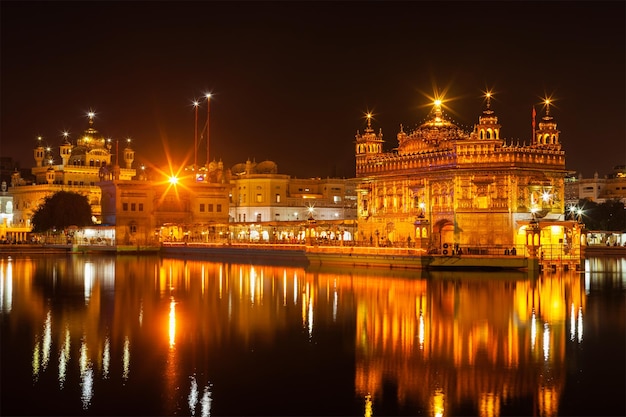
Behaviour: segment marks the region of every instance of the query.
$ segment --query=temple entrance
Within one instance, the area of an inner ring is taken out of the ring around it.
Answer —
[[[445,249],[453,248],[454,242],[454,225],[451,221],[446,219],[442,219],[435,223],[433,227],[432,244],[433,247],[438,249],[440,254]]]

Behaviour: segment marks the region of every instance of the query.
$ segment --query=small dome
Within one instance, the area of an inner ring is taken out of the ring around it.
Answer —
[[[267,160],[262,162],[258,163],[255,168],[256,173],[263,174],[275,174],[278,172],[277,165],[275,162]]]
[[[235,175],[238,175],[245,174],[246,170],[246,164],[244,163],[238,163],[231,168],[231,172]]]

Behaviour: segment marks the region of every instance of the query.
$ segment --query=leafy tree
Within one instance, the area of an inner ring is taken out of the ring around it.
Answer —
[[[77,193],[65,191],[60,191],[45,198],[43,203],[35,212],[31,220],[33,225],[33,231],[39,233],[54,229],[61,230],[73,225],[80,227],[92,225],[92,212],[87,197]]]
[[[583,199],[579,201],[578,207],[582,208],[583,212],[583,221],[587,229],[591,230],[614,231],[622,231],[626,230],[626,212],[624,208],[624,204],[619,200],[610,200],[599,204],[592,201]]]

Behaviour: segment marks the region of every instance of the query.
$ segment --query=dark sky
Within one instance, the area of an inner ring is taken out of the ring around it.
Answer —
[[[96,128],[107,137],[122,141],[131,136],[138,161],[164,165],[168,153],[176,166],[194,160],[194,112],[190,101],[212,91],[210,130],[211,158],[221,159],[228,168],[247,159],[276,161],[280,173],[299,177],[354,176],[354,134],[365,127],[364,112],[374,111],[374,129],[383,128],[386,151],[396,147],[399,124],[411,128],[426,118],[434,91],[446,92],[447,113],[460,125],[473,126],[484,107],[483,90],[492,90],[496,96],[492,104],[502,126],[501,137],[530,141],[532,105],[543,115],[541,100],[548,95],[555,101],[551,111],[558,123],[568,168],[590,176],[597,170],[603,176],[615,165],[626,164],[625,1],[554,2],[170,2],[1,2],[1,156],[11,156],[25,168],[33,165],[32,150],[39,134],[53,147],[59,146],[62,130],[69,130],[74,141],[87,126],[86,111],[96,111]],[[206,100],[199,112],[201,126],[206,120]],[[205,144],[200,144],[198,162],[205,161]]]

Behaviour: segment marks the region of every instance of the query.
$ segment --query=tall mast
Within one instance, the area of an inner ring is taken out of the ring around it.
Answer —
[[[197,159],[198,137],[198,108],[199,104],[197,100],[194,100],[193,103],[195,110],[195,120],[194,141],[194,162],[193,169],[195,172],[197,165]]]
[[[210,135],[209,123],[210,121],[210,102],[211,94],[207,92],[206,96],[207,100],[207,113],[206,134],[207,139],[206,142],[206,162],[207,170],[210,163],[210,155],[209,151],[210,139],[209,141]]]

